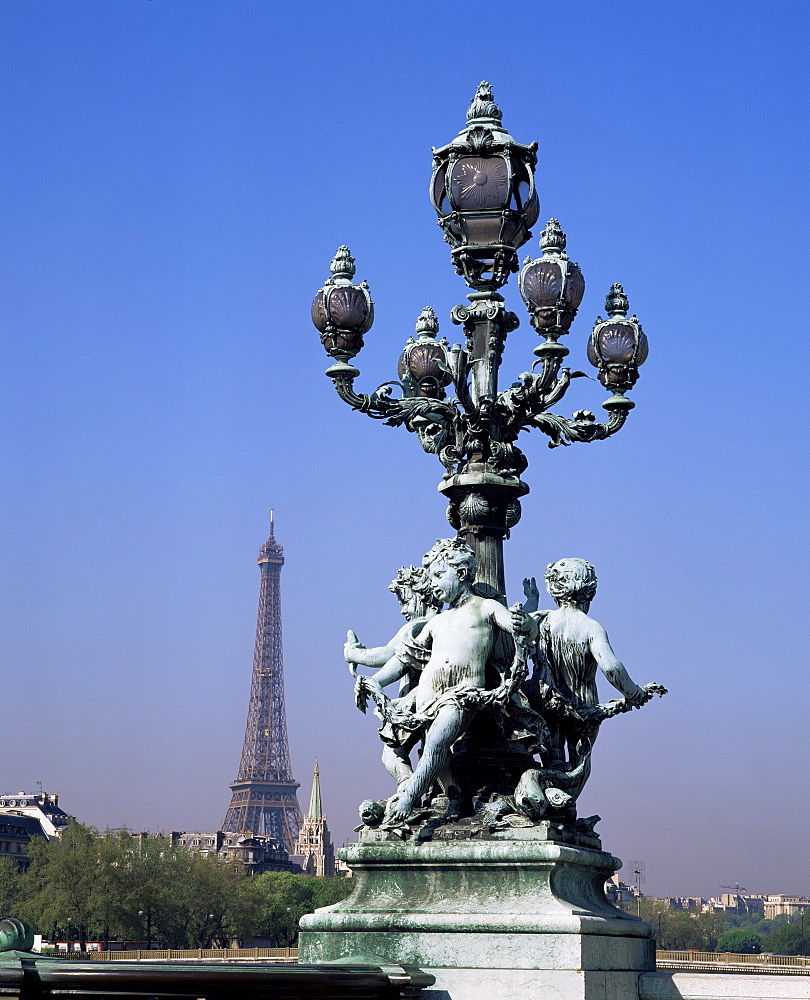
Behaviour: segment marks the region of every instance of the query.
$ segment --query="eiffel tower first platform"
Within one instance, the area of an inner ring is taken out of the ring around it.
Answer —
[[[303,818],[296,795],[299,785],[293,778],[288,744],[284,694],[281,613],[280,574],[284,562],[282,546],[274,538],[274,513],[270,510],[270,535],[259,552],[258,563],[261,574],[261,581],[251,689],[242,755],[237,779],[231,784],[232,798],[222,826],[227,832],[245,832],[277,840],[289,853],[293,854]]]

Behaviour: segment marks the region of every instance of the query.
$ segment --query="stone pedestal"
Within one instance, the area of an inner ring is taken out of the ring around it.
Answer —
[[[512,830],[483,839],[363,843],[340,852],[352,869],[357,883],[348,899],[302,918],[299,948],[300,962],[354,961],[390,961],[415,965],[436,977],[436,985],[423,994],[432,1000],[552,1000],[637,1000],[639,973],[654,968],[653,927],[613,907],[604,896],[604,881],[620,867],[620,861],[601,850],[540,839],[541,830]]]

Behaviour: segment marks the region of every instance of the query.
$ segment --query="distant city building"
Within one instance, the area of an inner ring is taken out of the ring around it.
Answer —
[[[620,905],[629,903],[635,899],[638,895],[638,891],[635,886],[629,885],[619,879],[618,875],[614,874],[605,882],[605,889],[607,900],[615,905]]]
[[[791,916],[808,912],[810,905],[810,899],[804,896],[781,894],[771,894],[764,897],[764,914],[766,919],[773,919],[777,916],[784,914]]]
[[[305,874],[327,877],[332,877],[336,875],[334,850],[326,822],[326,817],[322,810],[318,762],[316,758],[309,809],[300,831],[293,860],[299,865]]]
[[[220,831],[213,833],[189,833],[174,831],[171,835],[171,841],[192,853],[197,853],[203,856],[213,855],[220,861],[240,861],[244,867],[247,875],[259,875],[268,872],[287,872],[294,873],[300,869],[292,862],[284,846],[275,841],[262,837],[254,837],[239,833],[231,833]]]
[[[724,893],[708,899],[703,909],[738,915],[749,915],[762,914],[764,901],[767,897],[761,894],[751,894],[744,890],[732,893]]]
[[[30,861],[27,851],[28,845],[36,838],[53,839],[59,836],[68,825],[69,817],[58,805],[58,795],[43,793],[30,794],[22,791],[0,796],[0,858],[9,858],[23,871],[29,867]]]
[[[667,897],[663,900],[676,910],[693,910],[701,913],[707,901],[703,897],[687,896],[678,896],[676,897]]]
[[[723,893],[715,897],[706,898],[697,896],[646,897],[653,899],[675,910],[691,911],[695,913],[706,912],[714,912],[757,917],[762,916],[768,920],[783,914],[791,916],[803,913],[810,913],[810,898],[798,895],[749,893],[745,891]],[[638,887],[622,882],[616,874],[605,882],[605,890],[608,900],[615,905],[629,904],[639,896]]]
[[[0,813],[11,809],[16,813],[37,818],[41,824],[44,834],[50,839],[60,836],[68,824],[70,817],[58,805],[58,794],[40,792],[32,794],[21,791],[17,793],[0,794]]]
[[[29,867],[31,860],[27,852],[28,846],[32,840],[39,837],[47,839],[40,820],[32,816],[28,816],[11,809],[4,810],[0,809],[0,859],[7,858],[13,861],[21,871],[25,871]]]

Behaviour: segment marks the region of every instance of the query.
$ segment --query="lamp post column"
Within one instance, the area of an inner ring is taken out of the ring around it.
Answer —
[[[470,305],[458,305],[451,313],[452,322],[462,325],[466,335],[466,347],[471,379],[471,411],[467,415],[471,446],[463,471],[442,482],[438,488],[449,499],[448,519],[475,551],[477,566],[477,587],[488,595],[502,600],[505,596],[503,541],[520,516],[519,497],[529,492],[529,487],[514,475],[501,475],[488,470],[487,461],[500,444],[500,426],[491,409],[498,396],[498,372],[507,335],[519,325],[518,316],[505,309],[503,298],[497,291],[483,291],[469,294]]]

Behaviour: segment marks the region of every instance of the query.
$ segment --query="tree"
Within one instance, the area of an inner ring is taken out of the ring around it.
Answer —
[[[299,918],[318,907],[329,905],[345,897],[352,889],[348,881],[275,872],[249,879],[242,864],[186,851],[165,836],[134,835],[125,830],[99,832],[72,821],[59,840],[36,840],[30,845],[31,867],[23,876],[0,864],[0,903],[11,915],[19,915],[56,940],[75,928],[83,950],[87,938],[101,938],[107,945],[112,937],[142,939],[147,936],[172,948],[227,946],[233,941],[265,933],[279,944],[290,946],[297,940]]]
[[[257,878],[256,882],[261,894],[262,932],[278,946],[291,947],[298,936],[298,924],[301,917],[315,908],[312,901],[315,878],[307,876],[288,873],[265,873]]]
[[[149,931],[151,939],[165,943],[168,947],[183,948],[189,945],[189,908],[187,881],[191,865],[191,855],[168,838],[160,834],[153,836],[128,836],[129,843],[126,860],[122,863],[118,891],[124,904],[119,932],[124,936],[142,939]]]
[[[60,838],[50,841],[34,839],[28,849],[32,860],[27,876],[25,899],[22,905],[23,912],[36,926],[50,928],[60,926],[67,929],[69,919],[78,930],[80,947],[84,952],[89,928],[93,921],[95,908],[102,890],[100,884],[106,876],[100,857],[98,834],[96,830],[71,820]]]
[[[235,940],[241,944],[245,938],[254,937],[261,927],[261,896],[256,884],[256,879],[240,874],[231,887],[228,909],[224,916],[222,930],[224,943],[229,943]],[[242,866],[235,862],[229,865],[237,870]]]
[[[642,919],[653,925],[656,933],[657,947],[662,950],[683,950],[690,949],[706,951],[713,951],[719,938],[723,932],[725,923],[723,914],[712,911],[682,910],[671,906],[668,901],[650,896],[643,896],[623,906],[625,911],[637,916],[639,909]]]
[[[325,878],[315,877],[313,881],[313,909],[332,905],[346,898],[351,892],[355,884],[353,878]]]
[[[20,872],[18,865],[10,858],[0,858],[0,919],[9,916],[15,916],[23,891],[23,876]]]
[[[259,895],[261,917],[260,922],[261,932],[278,946],[291,947],[297,941],[300,918],[318,907],[330,905],[346,897],[352,890],[351,880],[316,877],[287,873],[266,873],[253,880]]]
[[[734,929],[724,933],[718,941],[716,951],[721,952],[727,952],[739,954],[759,954],[762,950],[762,938],[756,932],[742,929]]]
[[[130,837],[126,831],[106,831],[96,844],[96,855],[92,862],[98,869],[91,895],[91,910],[97,936],[101,938],[108,949],[110,937],[117,934],[127,915],[127,895],[125,889],[125,876],[126,866],[131,856]]]
[[[189,854],[190,861],[184,884],[184,901],[187,908],[189,932],[198,948],[210,948],[215,942],[222,947],[227,947],[236,915],[245,916],[237,903],[245,901],[246,894],[241,891],[244,871],[240,863],[224,863],[212,856]],[[239,925],[240,930],[244,931],[244,920]]]
[[[725,923],[724,914],[710,910],[700,914],[698,918],[699,924],[705,943],[702,947],[709,951],[716,951],[719,940],[722,936]]]
[[[804,943],[804,952],[802,952],[802,930],[799,922],[788,924],[784,924],[762,942],[768,951],[778,954],[793,955],[808,954],[808,942],[806,937]]]

